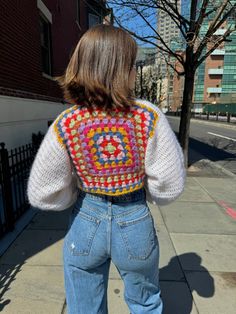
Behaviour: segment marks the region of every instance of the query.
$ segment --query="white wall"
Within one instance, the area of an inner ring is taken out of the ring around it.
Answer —
[[[32,133],[38,133],[38,130],[45,134],[48,128],[48,121],[53,120],[57,117],[57,115],[66,109],[72,106],[64,105],[60,103],[38,100],[5,96],[0,95],[0,142],[5,142],[7,149],[12,149],[31,142]]]

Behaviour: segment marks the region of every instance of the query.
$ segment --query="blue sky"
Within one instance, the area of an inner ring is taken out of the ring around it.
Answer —
[[[150,36],[155,35],[153,31],[146,23],[141,17],[137,16],[135,12],[130,10],[129,8],[122,8],[117,10],[113,5],[114,14],[116,17],[121,19],[122,23],[123,26],[136,33],[141,36]],[[144,13],[148,21],[155,30],[156,28],[156,10],[152,9],[146,9]],[[153,45],[139,42],[136,38],[139,45],[146,46],[154,47]]]

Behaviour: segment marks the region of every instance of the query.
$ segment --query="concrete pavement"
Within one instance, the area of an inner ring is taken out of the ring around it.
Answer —
[[[190,126],[190,134],[189,145],[190,153],[189,160],[190,164],[194,163],[202,159],[212,160],[215,164],[215,165],[219,165],[233,173],[236,174],[236,125],[226,125],[219,122],[212,122],[200,120],[192,119]],[[167,117],[173,130],[178,134],[179,125],[180,119],[177,117]],[[190,152],[193,151],[193,154]]]
[[[187,179],[185,191],[177,201],[167,206],[150,206],[154,217],[160,245],[160,275],[162,294],[164,305],[164,314],[234,314],[236,306],[236,196],[236,178],[225,175],[212,177],[195,176],[192,172]],[[27,226],[0,259],[1,286],[0,295],[0,310],[7,314],[57,314],[66,313],[64,290],[62,258],[62,244],[66,232],[69,210],[61,212],[38,212]],[[108,295],[109,305],[109,314],[129,314],[128,308],[123,300],[123,284],[114,266],[111,266]]]

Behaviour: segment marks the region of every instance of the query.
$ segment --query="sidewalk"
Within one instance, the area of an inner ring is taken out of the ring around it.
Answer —
[[[218,121],[210,119],[209,120],[205,119],[202,118],[202,119],[196,117],[192,117],[191,120],[191,122],[195,122],[205,124],[218,126],[222,126],[229,129],[236,129],[236,123],[234,122],[229,123],[222,121]],[[168,115],[168,114],[165,116],[175,118],[177,119],[180,119],[180,116]]]
[[[164,302],[164,314],[235,314],[236,304],[236,178],[222,176],[213,178],[188,176],[185,192],[175,203],[163,207],[151,206],[159,238],[160,248],[160,275],[162,295]],[[28,226],[23,231],[0,259],[1,282],[0,299],[0,310],[7,314],[57,314],[66,313],[65,306],[62,259],[62,246],[67,224],[69,210],[62,212],[38,212]],[[110,276],[108,296],[109,304],[109,314],[128,314],[129,312],[123,300],[123,284],[113,265],[110,271]]]

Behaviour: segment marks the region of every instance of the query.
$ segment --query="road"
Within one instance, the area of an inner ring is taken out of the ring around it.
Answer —
[[[198,153],[193,155],[191,153],[190,160],[191,164],[197,161],[202,158],[208,159],[217,163],[221,165],[225,168],[236,174],[236,126],[230,126],[224,125],[220,123],[215,123],[196,120],[192,119],[190,127],[190,143],[189,145],[190,149]],[[176,133],[178,133],[180,117],[173,117],[169,116],[167,117],[172,128]]]

